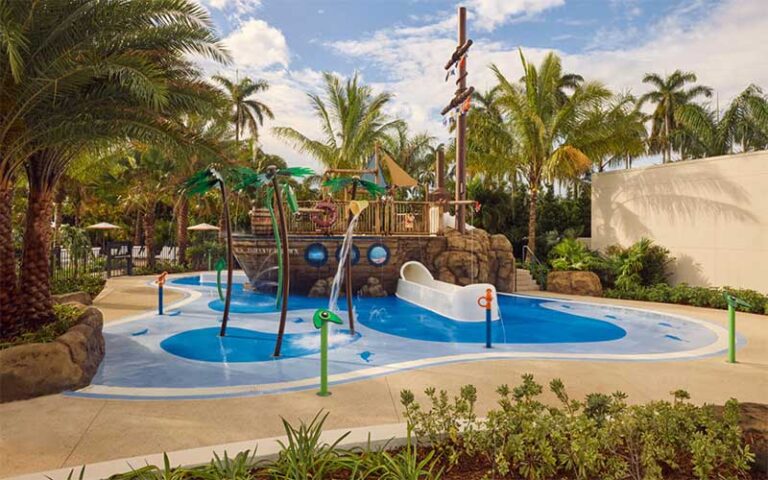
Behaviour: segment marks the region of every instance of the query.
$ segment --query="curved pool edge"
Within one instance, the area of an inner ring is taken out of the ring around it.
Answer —
[[[727,351],[728,345],[727,329],[710,321],[684,315],[639,307],[535,295],[520,293],[499,293],[500,295],[532,298],[601,307],[617,308],[663,315],[696,324],[709,330],[716,336],[715,341],[707,345],[685,351],[641,354],[597,353],[478,351],[480,352],[439,356],[366,368],[329,376],[329,383],[335,385],[376,378],[386,375],[424,368],[459,363],[467,363],[488,360],[544,360],[565,361],[570,360],[644,362],[661,361],[680,361],[711,357]],[[319,377],[310,377],[295,381],[215,387],[173,387],[169,388],[151,387],[129,387],[98,385],[91,385],[76,391],[63,393],[67,396],[83,398],[129,400],[193,400],[244,397],[310,390],[319,387]],[[194,288],[175,285],[165,287],[185,293],[185,298],[165,307],[167,310],[178,309],[203,297],[203,292]],[[143,313],[106,323],[104,327],[123,324],[155,316],[155,310],[149,310]],[[739,334],[738,347],[742,347],[747,340]],[[175,274],[171,278],[185,277],[189,274]],[[155,285],[155,281],[149,281],[146,285]]]

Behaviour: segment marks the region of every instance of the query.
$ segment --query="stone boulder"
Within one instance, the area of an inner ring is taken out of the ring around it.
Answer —
[[[602,296],[603,291],[599,277],[595,273],[587,271],[551,271],[547,277],[547,291],[557,293],[585,296]]]
[[[313,284],[308,293],[308,297],[316,298],[329,297],[330,295],[333,282],[333,276],[325,279],[319,279]]]
[[[82,388],[88,385],[95,374],[104,356],[105,350],[104,338],[102,333],[103,319],[101,312],[93,307],[88,307],[83,312],[75,325],[52,342],[26,344],[8,348],[0,351],[0,402],[13,401]]]
[[[448,228],[445,232],[446,243],[444,249],[435,256],[431,265],[427,265],[438,280],[462,286],[477,283],[492,283],[499,292],[513,292],[515,288],[515,262],[511,242],[503,235],[490,235],[482,229],[473,229],[462,235],[456,230]]]
[[[53,303],[56,304],[76,303],[84,305],[92,305],[92,299],[90,295],[86,292],[82,291],[77,291],[79,292],[74,292],[56,295],[52,295]]]
[[[384,288],[379,279],[375,277],[369,277],[365,285],[360,289],[359,294],[364,297],[384,297],[388,296],[388,292]]]

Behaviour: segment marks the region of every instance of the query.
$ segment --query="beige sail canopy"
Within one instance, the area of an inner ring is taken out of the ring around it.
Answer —
[[[413,187],[418,185],[418,182],[413,178],[392,159],[389,155],[382,151],[382,157],[389,173],[391,185],[398,187]]]

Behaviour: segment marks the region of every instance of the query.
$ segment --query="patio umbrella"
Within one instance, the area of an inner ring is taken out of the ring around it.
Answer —
[[[85,229],[90,230],[100,230],[98,231],[108,232],[109,230],[122,229],[122,227],[112,224],[105,222],[100,222],[95,224],[91,225],[85,227]],[[102,236],[102,247],[105,247],[106,242],[107,238],[107,234],[105,233]]]
[[[186,229],[192,231],[219,231],[220,229],[219,227],[206,223],[201,223],[199,224],[190,226]],[[211,256],[210,247],[207,252],[208,262],[208,270],[212,270]]]

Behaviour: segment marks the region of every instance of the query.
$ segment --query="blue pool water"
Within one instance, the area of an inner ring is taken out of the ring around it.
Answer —
[[[521,344],[602,342],[620,339],[626,335],[625,330],[615,324],[605,321],[544,308],[541,304],[552,301],[542,299],[508,296],[498,296],[501,319],[493,322],[492,337],[494,343]],[[455,343],[485,343],[485,326],[483,322],[464,322],[452,320],[393,296],[380,298],[358,298],[354,301],[358,322],[371,329],[387,334],[421,341]],[[271,313],[275,311],[275,295],[262,294],[244,290],[242,284],[236,284],[232,292],[231,312],[245,314]],[[327,299],[292,295],[289,299],[289,310],[314,309],[327,306]],[[179,284],[200,285],[198,277],[188,277],[173,281]],[[207,304],[213,311],[223,311],[223,302],[217,298]],[[346,301],[339,301],[340,310],[346,310]],[[218,348],[215,342],[206,348]],[[212,287],[216,285],[203,284]]]
[[[412,368],[485,359],[597,359],[605,361],[643,361],[685,359],[721,353],[726,346],[724,330],[699,321],[651,311],[550,298],[516,295],[500,295],[498,299],[502,319],[492,323],[493,349],[485,348],[485,322],[456,322],[392,296],[384,298],[356,298],[354,304],[357,315],[356,335],[350,335],[347,325],[330,326],[329,376],[332,384],[362,379]],[[214,283],[200,283],[200,277],[190,276],[171,280],[170,284],[186,289],[187,299],[167,307],[168,315],[149,314],[104,325],[105,357],[90,386],[74,395],[103,398],[205,398],[273,393],[317,387],[319,368],[319,335],[311,320],[315,309],[328,306],[326,298],[290,297],[281,357],[272,358],[281,315],[275,308],[274,296],[244,291],[242,284],[232,285],[233,301],[227,337],[218,337],[223,306]],[[506,381],[503,367],[498,372],[500,382]],[[339,313],[346,324],[346,311]],[[343,298],[338,307],[347,307]]]
[[[228,326],[226,337],[219,336],[219,327],[212,327],[183,331],[164,340],[160,343],[161,348],[170,353],[188,359],[210,362],[255,362],[271,360],[277,335],[270,333]],[[319,353],[319,331],[300,334],[284,334],[281,358],[293,358]],[[331,349],[352,343],[359,338],[359,333],[352,337],[348,331],[340,330],[329,343]]]

